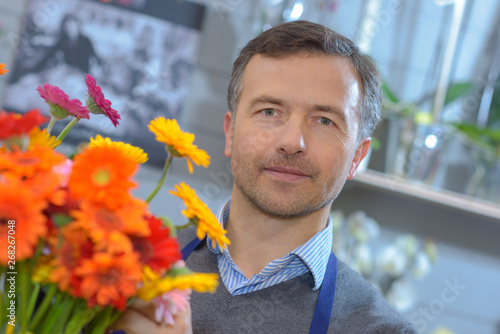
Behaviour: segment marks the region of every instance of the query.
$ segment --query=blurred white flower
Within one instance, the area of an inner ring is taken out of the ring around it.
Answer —
[[[411,309],[415,304],[417,300],[417,296],[414,285],[406,280],[402,279],[394,282],[385,297],[388,303],[400,312],[405,312]]]
[[[405,271],[407,266],[408,260],[407,255],[394,245],[390,245],[385,247],[383,251],[378,255],[377,260],[377,264],[381,271],[389,274],[395,277],[402,275]]]
[[[434,243],[432,239],[426,239],[425,241],[424,250],[427,255],[429,258],[432,264],[435,264],[437,261],[437,247],[435,243]]]
[[[366,214],[362,211],[356,211],[349,215],[347,224],[349,232],[357,241],[363,243],[368,241],[374,239],[378,238],[380,233],[380,228],[376,221],[372,218],[366,216]]]
[[[413,235],[408,234],[397,237],[395,242],[396,246],[404,252],[410,258],[414,256],[418,249],[418,239]]]
[[[333,229],[333,249],[338,259],[344,262],[370,282],[384,297],[392,305],[399,311],[406,311],[414,306],[417,297],[414,277],[419,279],[428,276],[437,259],[437,248],[433,241],[429,239],[424,244],[412,234],[400,235],[390,244],[386,244],[380,249],[370,242],[380,236],[380,227],[374,219],[369,217],[362,211],[356,211],[345,217],[341,210],[336,210],[331,213]]]
[[[426,253],[420,251],[416,253],[414,260],[414,266],[412,270],[412,273],[416,278],[421,279],[427,276],[431,271],[432,265],[430,260]]]
[[[354,252],[355,261],[357,264],[358,269],[359,267],[359,272],[364,275],[369,275],[373,270],[373,260],[372,253],[369,247],[365,244],[359,244],[355,247]]]

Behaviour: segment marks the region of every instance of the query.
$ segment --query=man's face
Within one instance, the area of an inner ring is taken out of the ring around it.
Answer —
[[[366,154],[371,140],[365,139],[357,143],[358,120],[357,111],[361,103],[361,87],[358,77],[349,60],[335,56],[299,55],[276,59],[256,55],[251,58],[244,72],[242,90],[234,123],[230,111],[225,115],[226,156],[231,157],[236,192],[264,214],[278,218],[289,218],[300,217],[316,211],[331,203],[339,193],[346,180],[353,177],[359,163]]]

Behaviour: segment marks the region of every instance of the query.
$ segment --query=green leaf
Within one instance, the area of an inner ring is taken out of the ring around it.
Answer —
[[[484,148],[493,152],[500,152],[500,129],[481,128],[474,124],[468,123],[451,123],[455,128],[460,131],[466,135],[474,142],[480,146]]]
[[[381,145],[381,143],[377,138],[373,137],[370,139],[372,139],[371,144],[372,150],[376,151],[380,149]]]
[[[73,217],[72,219],[70,216],[63,214],[55,214],[51,216],[52,220],[57,227],[62,227],[73,221]]]
[[[465,96],[471,93],[472,91],[476,86],[473,82],[462,82],[460,83],[453,84],[448,87],[448,88],[445,100],[445,105],[446,105],[450,103],[456,99],[460,97]]]
[[[399,103],[399,99],[397,97],[391,90],[388,86],[385,81],[382,81],[381,90],[382,88],[383,98],[384,98],[394,103]]]

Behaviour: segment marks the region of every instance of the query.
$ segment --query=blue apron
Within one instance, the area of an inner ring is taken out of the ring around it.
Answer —
[[[323,282],[319,294],[312,320],[309,333],[312,334],[326,334],[329,325],[335,293],[337,273],[337,262],[336,257],[332,251],[329,257]],[[205,239],[194,238],[191,242],[186,245],[182,250],[183,258],[185,262],[189,256]]]

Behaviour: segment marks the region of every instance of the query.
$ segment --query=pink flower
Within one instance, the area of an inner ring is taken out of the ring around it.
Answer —
[[[186,311],[188,307],[191,293],[191,289],[184,290],[174,289],[160,296],[153,299],[153,303],[155,306],[155,317],[157,322],[164,322],[168,324],[174,325],[174,320],[173,316],[178,313]]]
[[[88,96],[86,102],[86,104],[90,111],[95,114],[105,114],[111,121],[115,127],[118,125],[118,120],[121,118],[117,111],[111,108],[111,102],[105,98],[100,87],[96,85],[96,80],[88,73],[85,78],[88,90]]]
[[[70,159],[66,159],[66,161],[61,164],[57,165],[52,168],[53,172],[59,177],[61,187],[66,187],[73,167],[73,161]]]
[[[81,101],[77,99],[70,100],[67,94],[58,87],[46,83],[42,86],[39,86],[36,90],[49,106],[49,111],[52,116],[57,119],[63,119],[69,116],[73,116],[78,118],[82,118],[89,119],[89,112],[87,108],[83,106]]]

